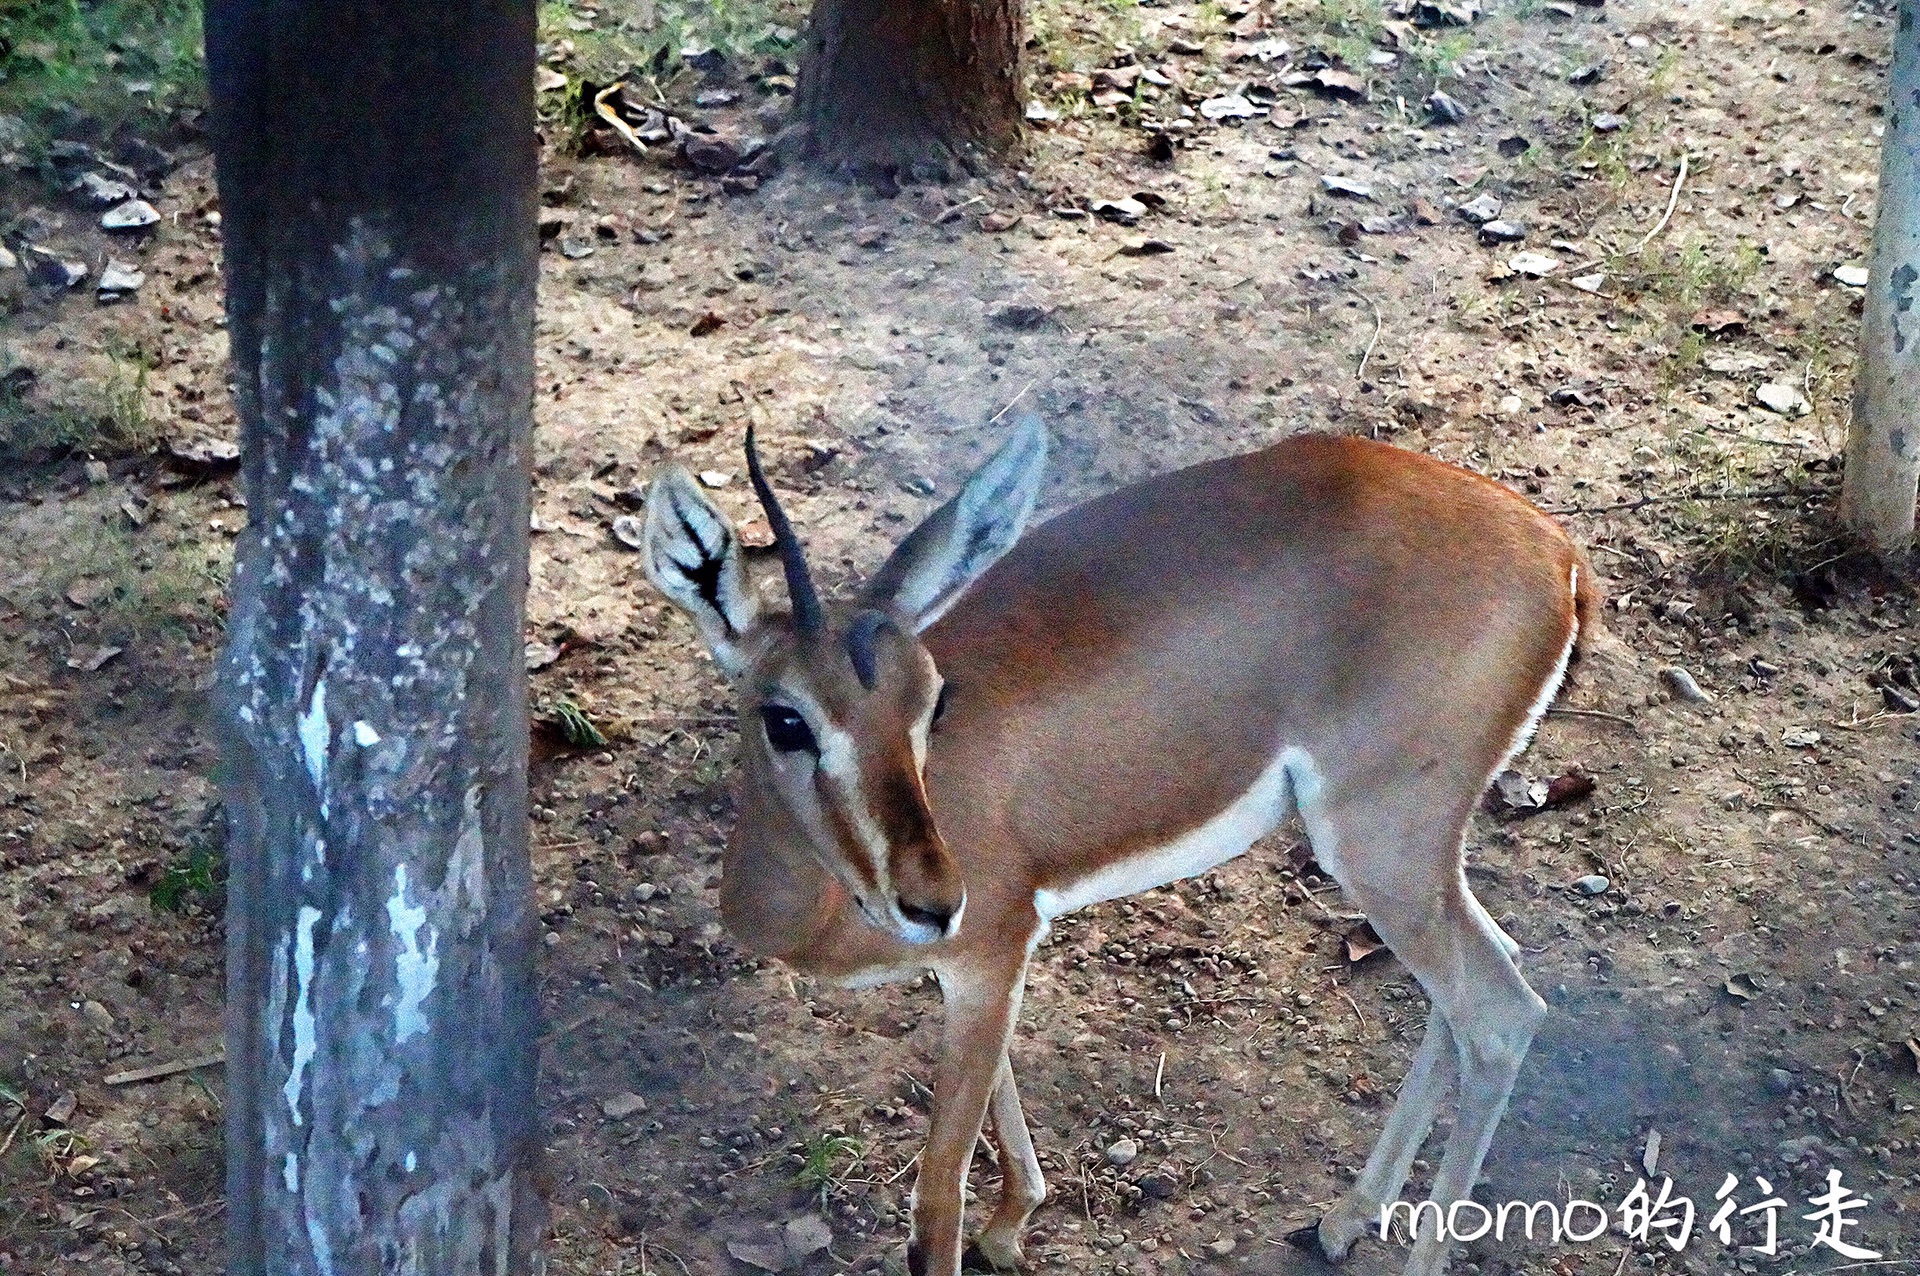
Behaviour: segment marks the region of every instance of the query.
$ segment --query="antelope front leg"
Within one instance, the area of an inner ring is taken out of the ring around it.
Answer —
[[[912,1196],[912,1232],[908,1247],[909,1276],[958,1276],[961,1264],[965,1181],[989,1100],[1005,1072],[1005,1050],[1020,999],[1023,968],[1009,972],[953,970],[938,972],[947,1012],[936,1076],[930,1129]]]
[[[1014,1270],[1024,1265],[1022,1236],[1028,1217],[1045,1199],[1047,1189],[1015,1085],[1010,1058],[1003,1055],[999,1077],[990,1101],[990,1117],[1003,1180],[994,1215],[976,1241],[981,1256],[997,1270]]]

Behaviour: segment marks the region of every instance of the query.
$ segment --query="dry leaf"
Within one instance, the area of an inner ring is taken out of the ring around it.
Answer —
[[[1364,922],[1346,933],[1344,940],[1346,959],[1351,964],[1357,964],[1387,949],[1386,945],[1369,923]]]

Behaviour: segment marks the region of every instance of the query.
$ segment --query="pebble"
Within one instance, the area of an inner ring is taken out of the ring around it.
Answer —
[[[1714,695],[1702,688],[1687,670],[1679,666],[1667,666],[1657,670],[1659,679],[1673,697],[1691,703],[1713,703]]]
[[[110,209],[100,217],[101,228],[111,231],[138,230],[158,223],[161,219],[160,213],[148,202],[138,199],[130,199]]]
[[[104,1033],[111,1033],[115,1030],[116,1022],[110,1011],[101,1003],[95,1000],[84,1001],[81,1010],[82,1016],[91,1024]]]
[[[1479,238],[1486,243],[1517,242],[1524,240],[1527,233],[1525,226],[1517,222],[1495,219],[1486,222],[1479,227]]]
[[[1502,207],[1502,203],[1499,198],[1489,193],[1483,193],[1467,203],[1460,205],[1457,211],[1463,218],[1478,225],[1490,222],[1499,217]]]
[[[0,270],[10,270],[16,268],[18,264],[18,258],[4,244],[0,244]]]
[[[1592,897],[1604,894],[1609,888],[1611,884],[1609,879],[1603,875],[1593,874],[1577,879],[1572,885],[1573,889],[1584,895]]]
[[[1436,90],[1428,97],[1426,105],[1435,123],[1444,124],[1460,124],[1469,118],[1469,113],[1459,101],[1442,91]]]
[[[1789,416],[1805,415],[1811,411],[1811,405],[1798,388],[1785,383],[1769,382],[1756,387],[1755,397],[1764,406],[1776,413]]]
[[[1131,1138],[1123,1137],[1107,1147],[1105,1154],[1108,1162],[1116,1167],[1125,1167],[1136,1159],[1140,1150],[1137,1142]]]
[[[1324,189],[1330,193],[1363,200],[1372,200],[1373,194],[1371,185],[1363,181],[1337,175],[1328,174],[1321,177],[1321,183]]]
[[[1869,280],[1869,273],[1866,267],[1850,264],[1844,264],[1834,269],[1832,273],[1834,279],[1845,286],[1853,288],[1865,288]]]
[[[1595,115],[1592,120],[1592,126],[1597,133],[1612,133],[1627,127],[1629,120],[1627,116],[1616,113],[1603,112]]]
[[[1776,1093],[1782,1095],[1789,1094],[1795,1086],[1795,1079],[1792,1073],[1782,1068],[1774,1068],[1769,1074],[1768,1082],[1771,1090]]]
[[[1510,269],[1519,274],[1534,278],[1542,278],[1555,272],[1561,264],[1559,260],[1544,254],[1529,252],[1523,252],[1512,257],[1507,264]]]
[[[1226,1237],[1209,1242],[1203,1247],[1211,1256],[1224,1258],[1232,1254],[1237,1246],[1234,1238]]]
[[[141,288],[146,281],[146,276],[133,265],[112,259],[103,270],[96,286],[97,299],[104,303],[120,300]]]

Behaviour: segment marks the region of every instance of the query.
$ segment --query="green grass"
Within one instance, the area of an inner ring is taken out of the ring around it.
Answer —
[[[165,120],[175,109],[204,101],[200,2],[191,0],[0,0],[0,114],[19,115],[38,144],[70,130],[76,113],[97,119],[102,134],[110,134],[122,124]]]
[[[208,910],[216,909],[225,886],[226,868],[224,857],[216,848],[195,845],[165,868],[160,878],[150,889],[149,900],[156,910],[178,913],[195,903]]]
[[[802,1154],[802,1164],[793,1179],[795,1185],[810,1192],[817,1192],[823,1209],[827,1205],[828,1194],[863,1157],[865,1149],[859,1141],[844,1135],[815,1134],[807,1139]]]
[[[111,353],[110,373],[101,382],[55,387],[43,382],[18,395],[0,389],[0,462],[19,464],[54,461],[77,454],[93,457],[111,457],[147,450],[157,439],[157,429],[147,409],[149,361],[142,351],[131,350]],[[0,349],[0,369],[10,365],[4,351]]]

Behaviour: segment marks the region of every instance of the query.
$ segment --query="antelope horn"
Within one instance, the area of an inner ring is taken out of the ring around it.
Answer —
[[[824,613],[802,550],[791,525],[763,473],[756,448],[754,427],[750,423],[746,437],[746,454],[749,476],[757,497],[765,513],[782,561],[796,627],[805,636],[824,629]]]

